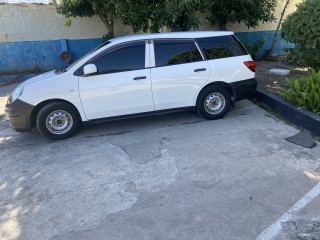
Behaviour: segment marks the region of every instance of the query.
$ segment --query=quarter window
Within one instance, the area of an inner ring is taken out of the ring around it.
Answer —
[[[197,41],[204,54],[208,60],[223,58],[233,57],[238,56],[247,55],[248,53],[235,37],[231,35],[227,36],[225,36],[211,37],[198,39]]]
[[[120,72],[137,70],[145,68],[145,42],[140,42],[142,43],[137,43],[132,45],[120,48],[110,52],[98,59],[93,61],[93,62],[97,67],[99,74],[104,74]]]
[[[170,65],[181,64],[199,61],[203,60],[201,55],[199,51],[194,42],[189,41],[167,40],[159,40],[154,42],[155,54],[155,63],[157,67],[166,66]]]

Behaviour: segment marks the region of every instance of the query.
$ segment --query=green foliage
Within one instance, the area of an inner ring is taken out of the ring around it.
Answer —
[[[289,85],[289,89],[283,91],[281,95],[287,100],[297,105],[298,107],[305,108],[315,113],[320,115],[320,71],[316,72],[312,70],[310,74],[306,78],[289,80],[287,79]]]
[[[291,54],[289,59],[289,63],[292,63],[302,67],[306,67],[314,69],[316,71],[320,71],[320,4],[320,0],[307,0],[297,5],[297,10],[293,13],[288,16],[284,21],[282,25],[282,38],[296,45]]]
[[[96,15],[99,16],[106,26],[108,31],[108,34],[113,37],[113,19],[117,14],[119,3],[118,1],[93,0],[92,0],[61,0],[59,5],[57,8],[57,12],[65,16],[66,18],[65,25],[70,27],[72,23],[71,18],[74,17],[91,17]]]
[[[203,6],[203,0],[148,0],[137,0],[127,2],[121,5],[121,11],[119,11],[119,18],[126,24],[132,26],[135,32],[141,31],[145,32],[149,31],[154,32],[158,32],[165,27],[172,31],[187,31],[191,29],[197,29],[199,26],[199,13]]]
[[[102,36],[102,41],[105,42],[111,39],[112,37],[108,34],[106,34]]]
[[[115,15],[116,13],[117,6],[116,1],[94,0],[61,0],[61,2],[58,8],[57,9],[58,13],[65,15],[67,18],[74,17],[90,17],[96,15],[102,14],[106,14]]]
[[[248,28],[258,26],[259,22],[268,22],[275,21],[274,12],[277,5],[277,0],[205,0],[209,10],[207,18],[213,27],[214,26],[218,25],[221,30],[226,30],[226,23],[237,23],[244,22]]]
[[[134,32],[159,32],[162,28],[166,28],[171,31],[187,31],[191,29],[197,29],[199,26],[199,11],[204,8],[204,0],[137,0],[133,1],[125,0],[108,0],[61,0],[61,4],[57,9],[58,13],[65,15],[67,19],[65,23],[66,26],[71,26],[71,17],[90,17],[96,15],[100,17],[107,27],[109,35],[113,38],[113,18],[116,18],[125,24],[129,25],[133,28]]]
[[[253,59],[256,59],[257,55],[259,51],[264,45],[265,41],[263,37],[261,37],[261,38],[257,40],[254,44],[251,44],[249,39],[248,39],[243,43],[247,50],[249,52]]]

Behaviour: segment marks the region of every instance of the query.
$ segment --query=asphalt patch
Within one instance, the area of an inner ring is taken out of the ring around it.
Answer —
[[[312,137],[312,135],[306,130],[304,130],[299,133],[291,137],[285,138],[285,140],[294,144],[307,148],[312,148],[316,146],[316,143]]]

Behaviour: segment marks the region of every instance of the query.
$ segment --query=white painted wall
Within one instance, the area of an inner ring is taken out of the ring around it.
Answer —
[[[60,15],[56,12],[55,6],[51,5],[21,4],[0,4],[0,42],[34,41],[41,40],[72,39],[79,39],[100,38],[106,33],[106,29],[104,25],[98,17],[86,18],[75,18],[71,27],[64,27],[65,17]],[[276,30],[277,22],[262,24],[257,28],[248,30],[244,24],[230,24],[226,27],[231,30],[237,32]],[[122,24],[116,21],[115,26],[115,35],[120,36],[133,33],[130,27]],[[291,0],[287,10],[287,14],[295,11],[297,3],[302,2],[302,0]],[[200,30],[213,30],[217,28],[212,28],[203,16],[201,20],[201,25]],[[279,0],[278,6],[275,14],[278,20],[285,3],[285,0]]]

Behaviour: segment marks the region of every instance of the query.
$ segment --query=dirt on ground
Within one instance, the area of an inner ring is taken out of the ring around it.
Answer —
[[[280,94],[283,88],[284,89],[288,88],[288,84],[286,80],[287,79],[299,79],[304,76],[308,75],[308,70],[306,69],[298,68],[287,64],[280,61],[256,61],[257,65],[256,73],[256,77],[259,86],[268,91],[275,94],[280,95]],[[290,70],[290,72],[287,76],[283,76],[272,74],[269,73],[269,70],[274,68],[279,69],[283,69]]]

